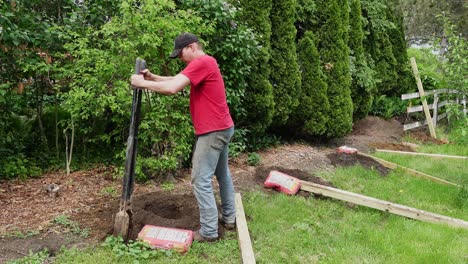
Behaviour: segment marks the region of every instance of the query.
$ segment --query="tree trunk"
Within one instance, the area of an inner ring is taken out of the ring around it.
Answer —
[[[42,120],[42,113],[43,107],[42,102],[43,104],[42,96],[43,98],[42,89],[42,85],[38,85],[37,78],[35,79],[36,91],[36,106],[37,118],[40,131],[41,143],[45,143],[46,147],[47,145],[47,140]]]
[[[69,147],[68,136],[67,132],[69,128],[70,127],[68,127],[63,130],[64,136],[65,134],[66,152],[66,166],[67,176],[71,175],[70,174],[70,166],[72,159],[73,150],[74,138],[74,126],[73,117],[71,117],[71,131],[72,129],[71,135],[70,150]]]

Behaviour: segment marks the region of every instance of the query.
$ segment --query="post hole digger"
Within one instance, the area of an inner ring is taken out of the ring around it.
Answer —
[[[126,156],[125,169],[124,173],[122,193],[119,212],[116,214],[115,219],[113,233],[114,236],[121,236],[127,242],[132,226],[132,218],[133,214],[132,209],[132,196],[134,185],[135,171],[135,167],[137,152],[138,130],[140,116],[142,93],[142,89],[133,89],[133,95],[131,116],[129,134],[127,142]],[[135,70],[135,74],[138,74],[146,68],[146,62],[141,59],[136,59]]]

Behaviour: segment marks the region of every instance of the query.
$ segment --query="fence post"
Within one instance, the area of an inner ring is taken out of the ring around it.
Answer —
[[[433,125],[435,129],[437,127],[438,111],[438,105],[439,95],[436,91],[434,94],[433,111]]]
[[[419,73],[417,66],[416,61],[414,57],[410,58],[413,71],[417,84],[420,96],[422,100],[423,107],[426,118],[426,121],[428,125],[430,132],[431,137],[436,138],[436,135],[432,120],[425,97],[425,93],[423,87],[422,82],[420,78]]]
[[[465,116],[467,115],[466,100],[466,95],[463,95],[463,101],[462,99],[463,108],[463,112]]]

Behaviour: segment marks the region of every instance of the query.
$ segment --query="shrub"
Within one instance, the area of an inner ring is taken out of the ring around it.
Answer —
[[[403,22],[403,13],[397,2],[399,0],[393,0],[387,3],[388,7],[387,12],[387,19],[394,24],[394,27],[389,30],[389,36],[392,47],[392,51],[396,61],[395,68],[397,75],[397,79],[393,81],[393,86],[389,95],[398,96],[402,93],[415,90],[416,86],[409,62],[407,51],[407,47]]]
[[[275,111],[275,105],[272,86],[269,80],[271,70],[270,66],[271,54],[271,49],[270,38],[272,33],[271,29],[270,14],[272,7],[272,0],[260,0],[256,1],[244,0],[240,1],[240,9],[239,20],[249,26],[255,34],[258,45],[252,54],[253,58],[251,73],[245,77],[247,81],[247,88],[245,92],[245,99],[243,103],[246,110],[246,115],[244,119],[239,120],[238,124],[248,129],[251,134],[263,134],[270,125]]]
[[[121,152],[125,149],[131,105],[131,90],[128,83],[128,79],[133,70],[135,58],[140,57],[146,60],[149,68],[155,73],[163,75],[173,74],[182,68],[178,62],[170,64],[167,56],[173,48],[173,39],[181,32],[189,31],[199,35],[212,30],[211,21],[202,22],[200,17],[182,10],[176,10],[173,1],[160,1],[150,0],[140,1],[138,6],[134,6],[131,0],[121,2],[119,16],[114,17],[99,30],[91,29],[86,36],[74,39],[67,44],[66,48],[74,59],[73,63],[62,68],[62,74],[71,78],[70,91],[62,95],[64,101],[62,105],[74,120],[77,134],[84,138],[88,144],[99,147],[113,153],[123,162],[124,158]],[[145,92],[142,104],[141,122],[139,130],[138,159],[142,161],[141,167],[137,168],[137,178],[141,180],[146,179],[142,173],[146,170],[160,171],[164,169],[171,170],[179,167],[190,156],[193,139],[193,131],[188,110],[188,97],[185,91],[174,96],[163,96]],[[155,160],[149,162],[146,158]]]
[[[395,25],[390,21],[388,19],[387,15],[388,7],[384,0],[361,0],[362,5],[363,15],[365,19],[364,29],[367,33],[364,42],[365,49],[369,52],[375,64],[376,76],[379,82],[377,94],[385,94],[392,93],[392,89],[397,86],[398,75],[397,74],[397,61],[394,56],[392,43],[390,39],[389,32],[395,28]]]
[[[279,127],[285,125],[288,119],[298,105],[299,102],[301,81],[297,60],[295,39],[296,37],[296,30],[294,25],[295,19],[295,0],[278,0],[273,2],[270,18],[273,29],[271,39],[272,52],[271,53],[271,69],[273,73],[270,76],[270,80],[273,87],[275,106],[275,113],[272,125],[274,127]]]
[[[257,165],[261,162],[261,158],[259,154],[254,152],[252,152],[248,154],[248,156],[247,161],[248,165],[252,166],[256,166]]]
[[[326,131],[328,119],[328,114],[330,108],[327,96],[327,83],[324,81],[325,77],[321,69],[321,64],[318,52],[316,46],[316,39],[314,35],[311,31],[307,31],[298,44],[298,59],[300,66],[302,79],[301,96],[299,100],[301,106],[295,113],[292,119],[299,123],[300,121],[301,130],[308,135],[323,135]]]
[[[317,21],[319,43],[318,47],[321,57],[328,86],[327,94],[330,105],[330,111],[328,119],[326,136],[331,137],[342,136],[351,131],[352,125],[352,118],[353,108],[350,89],[351,81],[349,67],[349,49],[346,42],[348,33],[348,8],[347,1],[329,0],[321,0],[316,2],[318,13]]]
[[[381,95],[375,99],[372,105],[370,112],[374,115],[382,117],[386,119],[388,119],[394,116],[402,115],[406,112],[407,102],[408,101],[402,101],[400,98],[396,97],[388,97],[385,95]]]
[[[354,115],[355,120],[363,118],[368,115],[376,90],[375,71],[369,67],[367,62],[363,44],[364,36],[361,8],[361,0],[352,0],[350,3],[350,19],[349,46],[351,51],[350,70],[352,79],[351,86],[351,94],[353,103]]]
[[[22,179],[26,179],[30,177],[36,177],[42,175],[42,169],[33,162],[29,160],[22,154],[18,154],[14,155],[10,155],[3,157],[0,162],[0,179],[12,179],[18,177]]]

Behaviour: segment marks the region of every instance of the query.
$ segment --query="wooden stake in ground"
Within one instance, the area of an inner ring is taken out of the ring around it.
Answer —
[[[460,187],[460,186],[456,184],[436,177],[417,171],[397,164],[369,155],[365,154],[361,152],[358,152],[358,155],[364,156],[372,159],[384,166],[391,169],[401,168],[402,169],[407,173],[413,176],[429,179],[429,180],[447,185],[451,185],[453,186]]]
[[[427,103],[426,99],[424,98],[425,94],[419,74],[415,58],[414,57],[410,58],[413,71],[417,84],[420,96],[422,100],[423,107],[426,118],[427,123],[430,131],[431,136],[436,139],[436,135],[432,120]]]
[[[256,263],[255,257],[248,229],[242,201],[241,194],[239,193],[235,193],[236,218],[236,223],[239,245],[242,259],[242,263],[247,264],[251,264]]]
[[[426,222],[446,224],[455,227],[459,227],[468,229],[468,222],[462,220],[440,215],[425,211],[390,202],[354,193],[326,186],[305,181],[301,181],[301,188],[302,190],[341,200],[355,204],[361,205],[387,212]]]
[[[424,156],[428,156],[438,158],[445,158],[462,159],[466,160],[468,157],[466,156],[445,155],[441,154],[424,153],[414,152],[398,151],[381,149],[377,149],[374,151],[379,152],[383,152],[399,154],[408,155]]]

